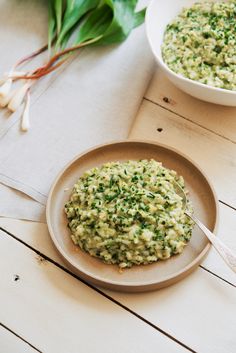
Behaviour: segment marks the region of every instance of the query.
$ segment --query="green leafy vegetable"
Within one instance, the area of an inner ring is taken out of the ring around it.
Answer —
[[[139,26],[144,22],[146,13],[146,9],[147,8],[143,9],[140,11],[134,14],[134,28],[138,27]]]
[[[86,20],[84,24],[78,29],[78,35],[76,43],[80,43],[86,40],[91,38],[95,38],[101,36],[96,44],[105,45],[117,43],[121,42],[126,39],[132,30],[134,28],[138,26],[143,23],[145,16],[145,9],[140,11],[136,13],[135,9],[137,2],[137,0],[126,1],[122,0],[104,0],[102,6],[94,11],[90,13],[90,15]],[[84,25],[86,28],[86,37],[84,34]],[[100,16],[103,17],[100,20]]]
[[[108,45],[122,42],[127,38],[133,29],[143,23],[145,16],[145,9],[138,12],[135,11],[138,0],[60,0],[49,0],[49,19],[48,42],[48,48],[50,52],[53,40],[55,39],[54,53],[48,63],[43,67],[36,70],[33,74],[26,77],[30,79],[39,78],[51,72],[63,63],[73,51],[77,50],[82,47],[90,45]],[[68,48],[68,43],[71,43]]]
[[[138,12],[135,11],[138,0],[48,0],[48,44],[39,49],[16,62],[9,72],[7,79],[14,81],[18,80],[23,80],[24,95],[21,100],[25,99],[25,109],[23,115],[28,116],[28,109],[30,98],[30,91],[31,87],[37,80],[53,71],[66,62],[71,54],[82,47],[94,45],[108,45],[122,42],[127,38],[132,30],[143,23],[145,16],[145,9]],[[42,66],[34,70],[19,74],[16,68],[39,55],[48,49],[49,57],[48,62]],[[4,88],[3,92],[6,96],[9,92]],[[26,125],[22,123],[22,129],[26,129]],[[111,195],[111,200],[119,194]],[[12,83],[10,80],[9,89]],[[29,80],[26,85],[25,80]]]
[[[78,35],[76,40],[74,44],[78,44],[86,41],[92,39],[100,38],[106,31],[110,25],[112,21],[113,15],[112,9],[108,6],[105,4],[100,7],[97,8],[89,14],[82,24],[78,31]]]
[[[49,47],[51,46],[53,35],[56,35],[56,43],[55,47],[57,52],[61,49],[65,49],[72,36],[76,37],[71,48],[73,52],[74,47],[92,39],[96,40],[88,44],[107,45],[121,42],[126,39],[132,30],[133,29],[143,23],[145,16],[145,9],[135,13],[135,10],[138,0],[66,0],[49,0],[49,35],[48,39]],[[56,26],[56,33],[55,32],[55,24]],[[63,15],[63,8],[65,9]]]
[[[56,22],[55,18],[54,5],[54,0],[49,0],[48,7],[48,18],[49,16],[48,25],[48,50],[50,54],[51,50],[52,42],[55,31]]]
[[[57,34],[58,36],[61,30],[62,17],[63,5],[63,0],[54,0],[54,6],[56,18],[56,24]]]
[[[63,22],[60,34],[59,34],[57,42],[57,46],[59,46],[63,41],[68,34],[71,35],[70,31],[74,28],[73,27],[77,25],[83,16],[91,10],[95,8],[96,8],[100,1],[98,0],[68,0],[66,6],[65,14],[64,15]]]
[[[144,20],[145,15],[145,11],[140,11],[142,12],[135,13],[135,8],[138,0],[123,1],[125,0],[106,0],[107,5],[112,9],[113,13],[113,19],[108,29],[104,33],[102,38],[100,39],[99,44],[112,44],[121,42],[126,39],[134,27],[135,28],[139,23],[141,24]]]

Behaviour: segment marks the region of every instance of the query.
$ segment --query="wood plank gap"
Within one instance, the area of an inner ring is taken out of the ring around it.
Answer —
[[[209,132],[214,134],[234,144],[236,144],[236,141],[235,141],[208,128],[207,128],[201,124],[197,123],[189,118],[178,113],[150,99],[146,97],[145,96],[143,100],[146,100],[148,102],[158,106],[176,115],[177,116],[182,118],[189,122],[193,123],[193,124],[206,130]]]
[[[236,285],[235,285],[229,281],[220,276],[208,269],[202,265],[199,265],[200,268],[206,271],[212,275],[223,281],[228,284],[235,288],[236,288]]]
[[[234,206],[230,205],[227,203],[221,200],[219,200],[220,203],[230,208],[231,208],[231,209],[236,211],[236,208]]]
[[[190,352],[194,353],[198,353],[197,352],[170,334],[151,322],[132,310],[101,290],[93,285],[87,282],[83,279],[60,264],[55,261],[25,242],[8,231],[0,227],[1,232],[2,231],[11,237],[15,240],[19,242],[38,255],[43,258],[47,261],[63,271],[74,278],[78,280],[104,297],[136,317],[144,322],[148,325],[161,333]]]
[[[0,321],[0,326],[1,326],[8,331],[24,342],[36,351],[40,353],[44,353],[41,351],[25,339],[21,336],[12,330],[1,322]]]

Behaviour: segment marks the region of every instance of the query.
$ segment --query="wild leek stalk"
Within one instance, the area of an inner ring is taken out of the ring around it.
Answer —
[[[119,43],[125,40],[133,29],[143,23],[145,15],[145,9],[138,12],[135,11],[138,0],[48,0],[48,44],[45,46],[18,61],[3,78],[0,88],[0,107],[6,107],[14,113],[24,101],[25,105],[22,116],[21,125],[22,131],[27,131],[29,127],[29,116],[30,94],[33,85],[42,77],[49,74],[65,63],[69,58],[72,53],[83,47],[94,45],[106,45]],[[19,71],[19,67],[36,57],[46,50],[48,51],[48,60],[43,66],[27,72]],[[19,79],[23,81],[22,86],[16,90],[12,89],[12,84]]]

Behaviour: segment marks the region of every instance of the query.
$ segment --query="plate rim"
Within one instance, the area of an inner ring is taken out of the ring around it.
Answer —
[[[52,184],[49,192],[46,207],[46,220],[50,236],[56,249],[67,263],[77,271],[78,271],[82,278],[85,277],[85,280],[95,282],[101,286],[118,290],[130,288],[130,291],[140,287],[144,288],[142,291],[148,290],[148,288],[156,289],[155,286],[159,288],[166,286],[164,282],[171,282],[169,285],[176,282],[191,273],[204,259],[211,247],[211,243],[209,241],[202,251],[198,255],[194,260],[180,270],[172,274],[165,277],[160,281],[134,282],[130,283],[119,281],[109,280],[105,280],[96,275],[91,275],[91,273],[80,269],[61,247],[57,240],[56,236],[54,234],[50,218],[50,207],[52,203],[52,198],[55,187],[69,167],[82,157],[98,149],[111,146],[116,144],[137,143],[153,145],[170,151],[178,154],[192,164],[203,176],[211,190],[215,206],[215,221],[213,233],[217,232],[219,220],[219,210],[218,199],[214,188],[211,182],[202,169],[197,163],[176,148],[152,140],[144,139],[146,140],[138,139],[124,139],[120,140],[114,140],[105,143],[99,144],[85,150],[77,155],[66,164],[57,175]]]

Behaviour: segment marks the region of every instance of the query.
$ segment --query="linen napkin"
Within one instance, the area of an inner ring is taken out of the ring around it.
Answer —
[[[19,129],[19,116],[15,114],[14,123],[4,124],[0,130],[0,181],[3,185],[0,189],[1,204],[0,215],[33,220],[44,221],[44,211],[48,193],[51,185],[59,171],[76,155],[84,150],[97,144],[113,140],[126,138],[152,74],[153,68],[153,58],[149,48],[145,34],[144,25],[134,30],[128,39],[123,43],[117,46],[87,49],[81,52],[47,88],[44,92],[38,95],[31,108],[31,129],[26,133],[21,133]],[[8,187],[18,190],[16,192]]]

